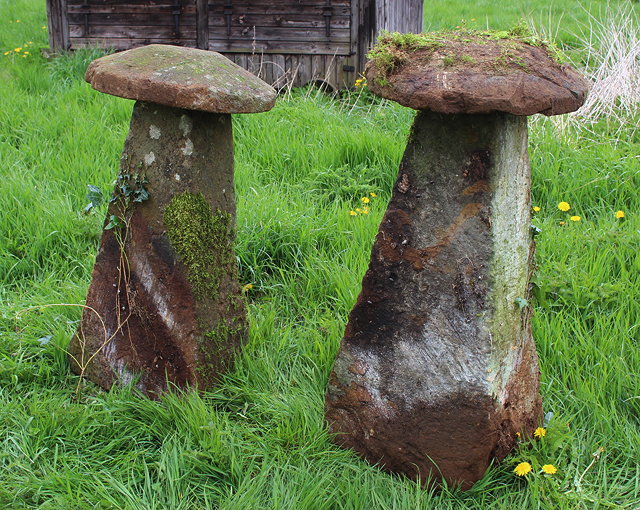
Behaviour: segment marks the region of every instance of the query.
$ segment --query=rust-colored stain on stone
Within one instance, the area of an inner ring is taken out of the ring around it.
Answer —
[[[466,490],[482,477],[493,459],[502,459],[515,445],[517,432],[530,436],[540,420],[539,373],[528,313],[514,306],[502,309],[506,290],[527,297],[526,279],[502,282],[504,270],[496,266],[496,253],[511,252],[518,272],[528,276],[532,260],[515,256],[529,246],[528,163],[526,156],[526,121],[502,114],[475,119],[471,116],[447,117],[422,111],[417,116],[388,209],[383,217],[357,301],[351,312],[328,387],[324,413],[337,443],[358,452],[364,459],[392,473],[402,473],[425,484],[443,482]],[[503,123],[513,123],[515,134],[507,156],[495,140],[502,140]],[[523,192],[508,194],[502,186],[510,179],[509,172],[516,173]],[[453,147],[449,155],[438,150]]]

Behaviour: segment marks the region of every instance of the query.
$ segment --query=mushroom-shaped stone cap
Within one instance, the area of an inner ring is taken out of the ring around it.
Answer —
[[[276,91],[260,79],[218,53],[191,48],[154,44],[117,53],[97,59],[89,65],[85,78],[96,90],[119,97],[150,102],[180,108],[218,113],[250,113],[268,111],[274,106]]]
[[[531,115],[537,113],[548,115],[564,114],[578,109],[584,102],[590,83],[566,64],[560,64],[554,57],[554,52],[544,41],[523,32],[520,26],[520,31],[502,32],[465,31],[445,33],[403,34],[384,34],[370,54],[370,60],[365,71],[369,87],[373,93],[411,108],[449,114],[466,114],[503,112],[519,115]]]

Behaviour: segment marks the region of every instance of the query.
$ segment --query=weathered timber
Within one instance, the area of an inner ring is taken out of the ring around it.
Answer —
[[[230,365],[246,334],[246,314],[240,291],[234,250],[235,214],[231,113],[247,113],[270,110],[275,100],[275,90],[217,53],[172,46],[151,45],[104,57],[91,63],[85,77],[97,91],[137,100],[122,157],[120,171],[108,213],[80,327],[69,347],[73,370],[108,389],[112,384],[136,381],[137,388],[154,398],[171,386],[208,389]]]
[[[420,32],[423,2],[419,0],[311,0],[303,2],[292,0],[235,0],[226,3],[203,0],[160,0],[152,2],[137,0],[47,0],[50,22],[51,45],[54,50],[87,47],[101,47],[119,50],[156,43],[195,47],[217,51],[237,62],[254,62],[256,58],[265,64],[259,68],[261,77],[278,88],[323,82],[334,89],[351,86],[363,70],[367,53],[380,30]]]

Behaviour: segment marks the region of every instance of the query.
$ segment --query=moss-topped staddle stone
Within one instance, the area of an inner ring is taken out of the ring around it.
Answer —
[[[86,76],[96,90],[136,100],[130,126],[94,269],[81,324],[69,347],[73,370],[103,387],[135,381],[138,389],[153,398],[172,386],[205,390],[214,386],[222,373],[229,369],[247,334],[247,323],[234,248],[235,230],[235,210],[232,114],[269,110],[276,98],[273,88],[216,53],[156,44],[99,59],[91,64]]]
[[[153,44],[106,56],[92,62],[87,70],[85,79],[97,90],[114,96],[150,102],[180,108],[218,113],[251,113],[268,111],[273,107],[276,97],[276,91],[266,83],[217,52],[177,46]]]
[[[503,112],[518,115],[531,115],[537,113],[548,115],[564,114],[578,109],[583,103],[589,88],[589,82],[569,66],[559,62],[559,52],[552,46],[519,28],[511,31],[468,31],[418,34],[384,34],[370,54],[371,59],[365,71],[369,86],[373,93],[411,108],[449,114],[462,113],[484,113]]]
[[[530,436],[539,424],[542,412],[536,349],[531,330],[530,286],[534,249],[531,233],[530,170],[526,114],[557,114],[577,109],[585,98],[587,83],[576,73],[554,61],[549,47],[518,29],[511,32],[464,32],[452,34],[386,34],[371,54],[366,73],[372,92],[421,111],[416,115],[389,206],[381,222],[358,299],[351,313],[329,382],[326,400],[326,416],[337,442],[358,452],[366,459],[394,473],[402,473],[426,483],[435,479],[467,489],[482,477],[492,461],[502,459],[516,445],[517,435]]]

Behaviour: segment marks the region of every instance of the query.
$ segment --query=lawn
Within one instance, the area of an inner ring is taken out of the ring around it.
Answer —
[[[109,192],[115,177],[133,102],[94,92],[82,79],[85,67],[98,53],[88,50],[46,61],[38,50],[47,45],[45,0],[0,0],[0,485],[0,509],[337,509],[636,509],[640,507],[640,201],[640,136],[637,113],[616,112],[593,123],[534,118],[529,131],[533,179],[534,224],[538,227],[534,330],[541,366],[543,403],[549,419],[546,437],[520,447],[467,492],[422,490],[416,483],[385,473],[332,444],[323,419],[324,391],[333,360],[368,263],[371,246],[394,182],[414,112],[355,91],[339,100],[305,88],[281,97],[272,112],[234,117],[238,219],[237,251],[243,284],[254,285],[245,295],[252,325],[247,346],[216,390],[203,394],[170,394],[158,402],[140,398],[130,386],[105,392],[72,374],[64,350],[78,323],[100,237],[106,206],[84,215],[88,184]],[[586,3],[586,11],[576,1],[495,3],[440,0],[428,4],[424,14],[430,28],[452,28],[463,22],[498,28],[514,23],[524,13],[534,25],[556,36],[576,63],[588,60],[578,32],[591,19],[602,19],[605,2]],[[517,477],[512,470],[520,461],[557,466],[557,474]],[[375,192],[369,214],[349,215],[363,195]],[[569,202],[570,211],[559,211],[559,202]]]

